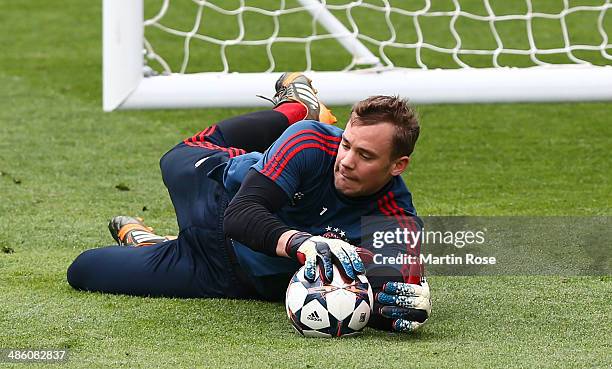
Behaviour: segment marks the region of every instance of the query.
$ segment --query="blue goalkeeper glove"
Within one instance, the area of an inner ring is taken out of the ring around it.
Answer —
[[[311,282],[315,280],[317,264],[320,262],[323,268],[323,274],[324,282],[331,282],[333,275],[333,264],[336,264],[347,277],[354,280],[357,274],[361,274],[365,272],[365,268],[357,252],[355,247],[344,241],[337,239],[330,239],[319,236],[314,236],[306,232],[298,232],[291,236],[286,245],[285,250],[288,255],[297,260],[305,266],[304,274],[305,278]]]
[[[411,332],[416,330],[424,325],[431,314],[431,302],[429,285],[423,276],[420,284],[411,284],[399,282],[387,282],[376,292],[373,315],[369,325],[375,328],[395,331],[400,332]]]

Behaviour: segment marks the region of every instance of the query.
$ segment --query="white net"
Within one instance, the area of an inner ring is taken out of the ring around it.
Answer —
[[[611,45],[608,36],[612,31],[612,5],[609,0],[592,0],[576,1],[562,0],[512,1],[502,0],[462,1],[456,0],[380,1],[288,1],[257,1],[235,0],[211,1],[195,0],[191,1],[147,0],[145,4],[145,57],[150,70],[160,74],[210,72],[268,72],[288,70],[343,71],[367,68],[387,69],[404,68],[433,69],[479,68],[513,66],[522,67],[564,64],[612,65]]]

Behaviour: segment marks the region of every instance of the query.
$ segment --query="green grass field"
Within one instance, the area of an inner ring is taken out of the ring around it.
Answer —
[[[159,174],[158,158],[176,142],[218,120],[250,109],[219,109],[168,111],[101,112],[101,4],[70,0],[58,3],[27,0],[0,3],[0,258],[0,348],[70,348],[70,360],[61,367],[308,367],[417,367],[421,368],[464,367],[610,367],[612,362],[611,321],[612,279],[608,276],[529,276],[465,277],[431,276],[434,313],[428,325],[415,335],[397,335],[368,330],[359,338],[334,340],[305,339],[295,335],[285,315],[284,305],[252,301],[144,298],[76,292],[66,283],[66,267],[83,250],[112,243],[105,225],[110,217],[122,213],[142,216],[161,233],[177,232],[173,211]],[[422,135],[409,170],[405,178],[414,195],[416,207],[422,215],[612,215],[611,199],[612,105],[607,102],[590,103],[463,105],[417,106],[422,118]],[[341,122],[348,118],[349,107],[334,108]],[[25,364],[0,364],[20,368]]]

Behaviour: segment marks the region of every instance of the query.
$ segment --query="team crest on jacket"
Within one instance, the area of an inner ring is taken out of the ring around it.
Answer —
[[[338,239],[342,240],[346,242],[350,242],[346,236],[346,232],[343,230],[337,227],[327,226],[326,228],[325,226],[325,231],[321,236],[326,238],[333,239]]]

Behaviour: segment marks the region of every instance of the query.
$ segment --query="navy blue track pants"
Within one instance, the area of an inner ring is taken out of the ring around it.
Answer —
[[[225,190],[219,183],[206,175],[209,171],[229,158],[244,153],[242,149],[228,148],[220,131],[214,126],[180,143],[164,155],[160,161],[162,176],[175,209],[179,228],[178,238],[151,246],[137,247],[113,246],[88,250],[79,255],[69,268],[67,273],[68,283],[76,289],[101,292],[144,296],[256,298],[235,259],[231,242],[223,235],[223,214],[228,202]]]

